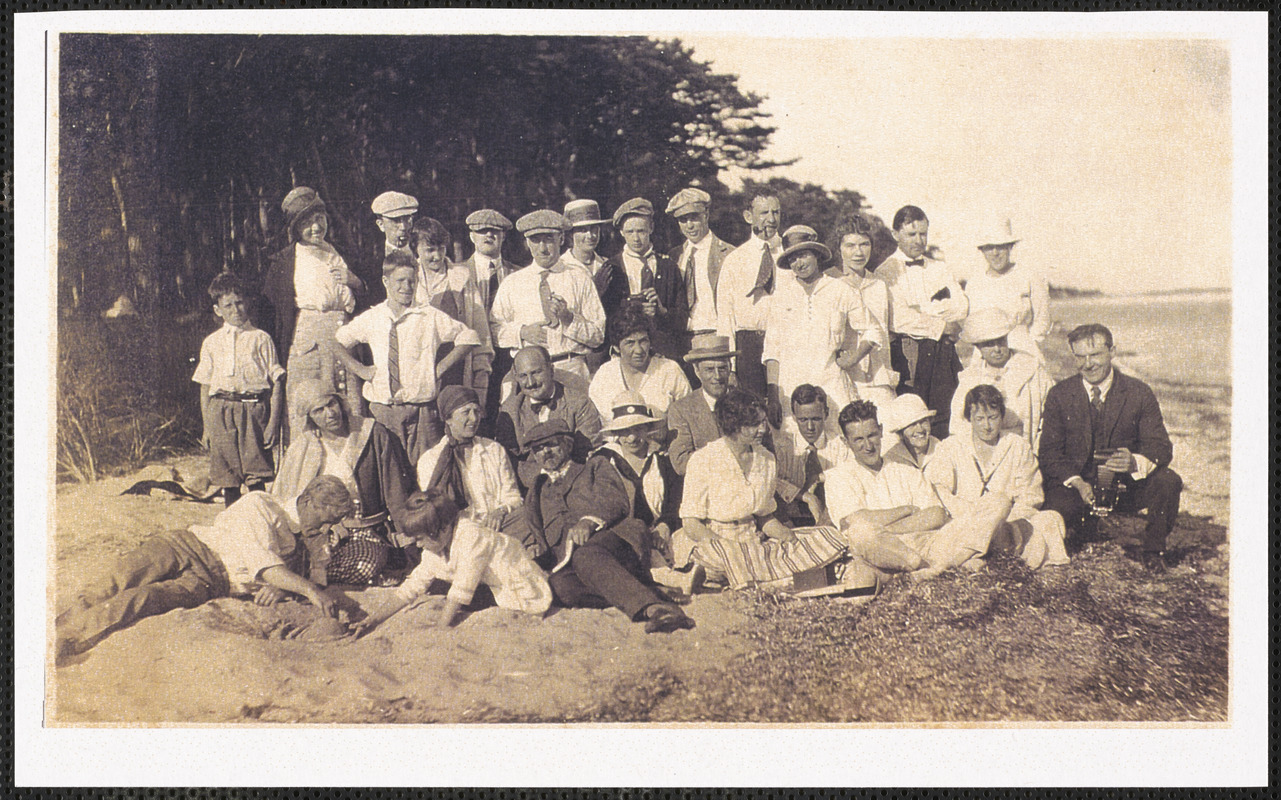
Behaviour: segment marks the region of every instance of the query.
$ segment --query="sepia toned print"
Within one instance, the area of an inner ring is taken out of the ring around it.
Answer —
[[[49,724],[326,723],[1229,723],[1229,567],[1233,263],[1202,244],[1231,238],[1231,58],[1213,38],[753,40],[721,36],[62,34],[53,45],[57,99],[57,482],[50,565]]]

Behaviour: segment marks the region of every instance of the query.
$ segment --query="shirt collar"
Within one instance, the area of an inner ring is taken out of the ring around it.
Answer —
[[[381,308],[386,318],[393,322],[397,322],[412,314],[420,314],[424,313],[424,308],[417,306],[410,306],[406,308],[398,315],[393,312],[387,301],[384,301],[377,306]]]
[[[526,401],[532,409],[536,409],[543,407],[554,407],[563,392],[563,386],[558,382],[554,380],[553,391],[551,397],[544,401],[536,401],[528,395],[523,395]]]
[[[561,468],[555,471],[541,470],[542,474],[547,476],[549,481],[553,483],[556,483],[563,479],[572,465],[573,461],[568,461]]]
[[[624,258],[630,258],[639,261],[646,261],[655,256],[655,252],[652,244],[649,249],[644,253],[638,255],[625,246],[622,251]]]
[[[1097,385],[1100,390],[1101,400],[1106,400],[1114,381],[1116,372],[1113,366],[1109,371],[1108,375],[1102,383]],[[1088,382],[1082,377],[1081,379],[1086,392],[1087,398],[1092,397],[1092,391],[1095,385]]]
[[[229,336],[233,336],[239,333],[247,332],[256,329],[251,322],[247,322],[245,326],[241,328],[237,328],[229,323],[224,322],[222,326],[219,330],[219,333]]]
[[[698,252],[709,251],[713,240],[713,236],[710,230],[697,243],[692,243],[686,239],[685,248],[686,253],[691,251]]]

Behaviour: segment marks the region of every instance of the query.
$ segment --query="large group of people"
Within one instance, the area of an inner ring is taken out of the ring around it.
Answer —
[[[407,194],[386,191],[371,202],[371,220],[380,231],[381,301],[329,242],[327,208],[315,190],[299,186],[283,199],[289,245],[273,257],[262,287],[272,322],[260,331],[250,319],[255,292],[240,277],[224,272],[208,288],[221,328],[205,340],[196,371],[213,483],[222,488],[226,506],[211,525],[154,536],[88,586],[58,619],[58,653],[78,653],[139,617],[236,593],[268,604],[291,592],[332,613],[327,584],[400,586],[393,600],[353,624],[357,635],[372,630],[439,580],[451,584],[439,622],[448,627],[483,583],[499,606],[541,615],[550,605],[616,608],[650,632],[693,627],[681,604],[693,592],[751,587],[802,594],[870,593],[889,572],[924,579],[1005,551],[1034,568],[1066,564],[1068,537],[1090,538],[1098,518],[1112,509],[1149,509],[1144,535],[1123,543],[1129,555],[1157,569],[1178,508],[1181,480],[1169,467],[1172,449],[1152,389],[1112,366],[1113,334],[1100,324],[1081,325],[1067,335],[1079,374],[1053,384],[1040,346],[1050,326],[1045,279],[1011,258],[1016,239],[1005,219],[979,244],[988,268],[963,285],[929,246],[929,219],[919,207],[904,206],[892,218],[897,252],[872,265],[873,226],[859,215],[841,222],[830,245],[808,224],[788,226],[778,197],[760,193],[742,210],[752,237],[735,248],[708,228],[710,195],[690,186],[665,205],[685,241],[665,253],[654,246],[656,206],[646,198],[629,198],[607,218],[590,198],[510,219],[494,209],[478,209],[464,219],[475,251],[465,261],[451,262],[449,231]],[[519,268],[501,255],[511,230],[521,236],[531,263]],[[622,242],[612,256],[599,252],[612,229]],[[972,344],[973,356],[962,369],[956,342]]]

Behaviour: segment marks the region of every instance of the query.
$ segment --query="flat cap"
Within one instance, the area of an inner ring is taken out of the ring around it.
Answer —
[[[557,233],[562,233],[569,229],[569,224],[563,215],[553,210],[547,209],[541,209],[529,213],[519,218],[516,223],[516,228],[521,234],[528,236],[533,234],[550,232]]]
[[[465,224],[472,230],[479,230],[489,228],[494,228],[506,231],[513,229],[513,223],[499,212],[491,209],[482,209],[473,212],[466,217]]]
[[[678,216],[694,211],[705,211],[711,199],[708,193],[700,189],[692,187],[687,187],[675,194],[669,201],[665,213],[672,216]]]
[[[540,423],[532,427],[528,432],[525,438],[525,447],[531,447],[539,442],[558,437],[572,437],[573,433],[565,420],[560,418],[552,418],[545,422]]]
[[[644,198],[637,197],[628,200],[618,207],[614,213],[612,218],[612,222],[616,227],[620,225],[625,217],[633,215],[638,215],[651,218],[655,215],[652,203]]]
[[[371,202],[371,209],[375,215],[394,218],[416,213],[419,207],[417,199],[409,195],[398,192],[390,191],[379,195]]]

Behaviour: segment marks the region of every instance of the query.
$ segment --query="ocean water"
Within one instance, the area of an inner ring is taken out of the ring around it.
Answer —
[[[1051,300],[1050,313],[1064,334],[1077,325],[1092,322],[1102,323],[1114,333],[1117,366],[1146,379],[1184,385],[1204,385],[1230,387],[1232,380],[1231,294],[1225,291],[1185,294],[1130,296],[1109,296]]]

